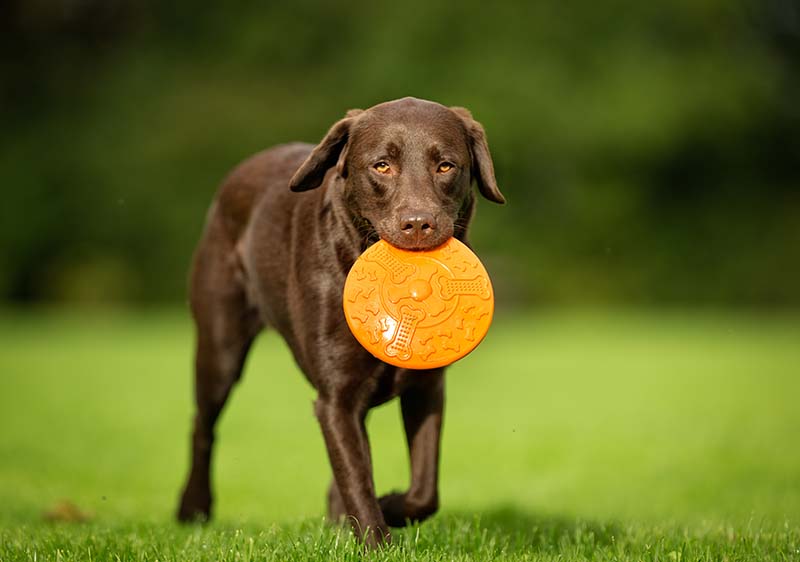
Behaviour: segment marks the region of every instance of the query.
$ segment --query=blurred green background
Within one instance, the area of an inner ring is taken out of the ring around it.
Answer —
[[[657,303],[783,307],[800,305],[800,179],[797,171],[800,146],[800,8],[793,0],[705,0],[497,3],[466,1],[448,4],[411,1],[382,5],[371,2],[208,3],[125,0],[11,0],[0,5],[2,84],[0,92],[0,300],[19,302],[170,302],[184,299],[186,271],[209,203],[222,176],[242,158],[272,144],[294,140],[317,141],[346,110],[408,95],[469,107],[486,128],[507,206],[480,205],[472,241],[494,276],[502,303]]]
[[[596,558],[627,560],[789,560],[800,551],[799,357],[800,353],[800,4],[795,0],[649,0],[433,3],[215,2],[120,0],[8,0],[0,4],[0,422],[0,551],[2,560],[80,559],[87,546],[96,559],[208,559],[229,529],[243,521],[269,549],[276,539],[256,534],[270,523],[320,517],[330,472],[309,403],[313,396],[275,333],[259,339],[241,385],[222,419],[215,481],[221,525],[191,532],[168,525],[186,468],[191,414],[191,320],[183,305],[189,262],[216,186],[241,159],[268,146],[294,140],[317,142],[345,110],[410,95],[469,108],[487,130],[501,189],[510,203],[503,207],[482,201],[472,231],[472,244],[492,275],[499,304],[494,327],[480,349],[451,369],[441,477],[444,512],[420,531],[441,550],[418,548],[419,528],[403,534],[412,559],[453,559],[452,552],[470,552],[472,535],[521,561],[537,551],[568,561],[584,529],[613,529]],[[409,477],[397,404],[378,409],[369,421],[379,491],[402,488]],[[85,526],[56,526],[41,519],[58,498],[70,499],[95,517]],[[476,516],[485,518],[465,532],[443,532]],[[297,528],[276,532],[294,553]],[[334,533],[312,520],[324,538]]]

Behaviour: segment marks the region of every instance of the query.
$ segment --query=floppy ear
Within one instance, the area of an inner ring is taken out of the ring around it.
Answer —
[[[298,192],[310,190],[320,186],[326,173],[332,166],[337,165],[338,172],[344,175],[346,169],[345,165],[346,149],[352,123],[363,110],[349,110],[345,117],[334,124],[320,143],[316,146],[290,180],[289,185],[291,191]]]
[[[493,162],[489,150],[484,129],[480,123],[474,120],[469,110],[461,107],[451,107],[450,109],[460,117],[464,123],[470,138],[470,149],[472,157],[472,173],[477,183],[480,193],[487,199],[499,204],[505,204],[505,199],[498,188],[495,176]]]

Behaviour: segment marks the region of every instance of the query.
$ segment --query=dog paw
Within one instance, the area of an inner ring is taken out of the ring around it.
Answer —
[[[376,550],[390,545],[392,541],[391,533],[385,528],[381,526],[374,527],[368,527],[362,532],[357,532],[367,549],[372,550]]]
[[[405,494],[395,492],[383,496],[378,499],[379,505],[383,513],[386,523],[391,527],[402,527],[407,525],[405,510]]]
[[[409,498],[408,494],[396,493],[392,493],[381,497],[378,502],[387,524],[392,527],[401,527],[405,526],[410,522],[422,521],[433,515],[438,509],[438,495],[423,499]]]
[[[211,510],[210,511],[211,503],[210,498],[197,498],[189,496],[184,496],[181,502],[176,516],[178,521],[182,523],[204,523],[209,522]]]

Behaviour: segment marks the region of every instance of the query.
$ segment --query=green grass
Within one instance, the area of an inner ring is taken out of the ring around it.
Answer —
[[[485,343],[449,371],[441,477],[442,512],[430,521],[395,533],[393,547],[372,555],[375,560],[800,560],[800,317],[664,311],[499,315]],[[188,460],[192,330],[183,313],[156,311],[0,313],[0,560],[354,560],[361,554],[348,532],[324,524],[324,495],[331,475],[311,406],[313,394],[275,333],[262,336],[220,423],[215,475],[216,521],[206,527],[180,527],[171,519]],[[392,403],[375,411],[369,421],[378,492],[405,487],[409,475],[397,405]],[[88,523],[46,523],[42,513],[64,498],[93,515]]]

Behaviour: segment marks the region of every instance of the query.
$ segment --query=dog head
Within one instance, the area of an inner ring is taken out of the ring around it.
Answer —
[[[319,187],[332,166],[343,180],[344,199],[353,216],[368,223],[379,237],[398,247],[411,250],[422,250],[436,247],[465,227],[472,211],[473,201],[471,182],[475,180],[481,195],[498,204],[505,201],[496,184],[493,165],[483,127],[464,108],[448,108],[436,103],[410,97],[374,106],[367,110],[352,110],[341,120],[334,124],[320,144],[315,148],[290,181],[292,191],[305,191]]]

